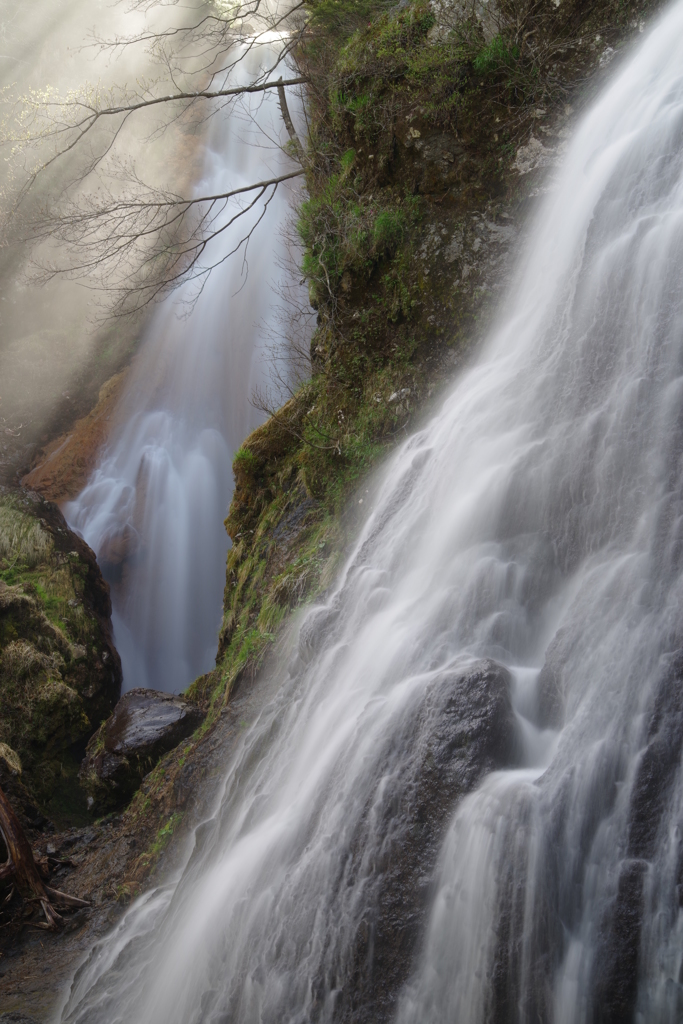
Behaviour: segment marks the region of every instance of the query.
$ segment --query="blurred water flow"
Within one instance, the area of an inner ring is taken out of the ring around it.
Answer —
[[[424,757],[418,714],[461,669],[486,655],[510,668],[517,723],[517,756],[506,770],[492,773],[454,809],[432,877],[434,901],[401,998],[381,1004],[403,1024],[619,1021],[621,1001],[642,1022],[677,1022],[682,1014],[683,913],[679,900],[683,806],[681,681],[683,557],[683,6],[679,0],[616,76],[577,130],[551,193],[544,200],[519,279],[503,307],[500,325],[433,420],[404,444],[385,469],[372,512],[332,595],[301,621],[297,656],[272,677],[269,702],[233,749],[220,807],[197,831],[195,849],[180,877],[133,906],[115,933],[97,944],[75,978],[63,1020],[136,1024],[268,1024],[343,1019],[357,994],[359,941],[371,932],[384,872],[416,834],[400,832],[412,767]]]
[[[286,186],[279,189],[264,211],[264,201],[209,243],[202,266],[227,258],[205,280],[196,302],[197,281],[187,281],[154,312],[116,417],[119,422],[86,489],[65,510],[70,525],[81,533],[93,549],[112,588],[114,635],[122,660],[125,690],[141,685],[178,693],[214,663],[221,615],[228,539],[223,525],[233,488],[231,459],[243,440],[264,418],[250,403],[254,389],[268,385],[271,362],[268,331],[278,300],[275,287],[287,279],[287,248],[282,234],[291,200]],[[218,111],[210,122],[203,173],[194,188],[196,195],[214,195],[289,171],[296,166],[271,140],[285,139],[276,92],[256,96],[245,109],[226,117]],[[252,81],[263,68],[272,66],[275,78],[279,37],[255,47],[236,69],[241,82]],[[227,256],[261,217],[248,244]],[[225,224],[237,208],[230,204],[222,218]]]

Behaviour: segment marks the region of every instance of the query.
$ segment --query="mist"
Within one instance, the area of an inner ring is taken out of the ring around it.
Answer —
[[[61,157],[37,182],[10,223],[6,219],[23,177],[6,145],[0,171],[5,220],[0,257],[0,483],[13,482],[26,471],[39,447],[91,408],[102,383],[128,361],[144,324],[145,314],[111,321],[106,317],[112,300],[94,277],[60,275],[48,281],[40,270],[53,261],[49,241],[33,247],[27,241],[31,224],[42,209],[57,201],[82,170],[84,159],[108,142],[107,129],[95,132],[85,152]],[[111,51],[97,46],[93,40],[127,36],[155,24],[159,11],[147,15],[110,0],[0,0],[0,78],[3,124],[10,131],[19,100],[30,91],[50,89],[62,96],[90,84],[105,89],[144,79],[151,82],[160,72],[142,44]],[[184,123],[160,132],[160,114],[145,112],[126,128],[119,147],[137,173],[151,186],[184,189],[202,160],[202,133]],[[109,165],[77,186],[84,192],[95,190],[104,179],[108,188],[118,187]],[[165,19],[188,15],[188,11],[161,11]],[[28,162],[37,157],[29,151]]]

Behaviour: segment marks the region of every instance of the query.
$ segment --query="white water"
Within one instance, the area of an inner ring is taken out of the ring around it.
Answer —
[[[115,933],[96,946],[74,980],[63,1021],[138,1024],[239,1024],[397,1018],[400,1024],[628,1020],[636,1004],[639,1023],[680,1021],[683,918],[679,904],[683,799],[680,647],[683,578],[683,5],[678,1],[584,119],[532,235],[524,270],[504,307],[501,325],[430,425],[406,442],[386,470],[370,517],[332,597],[302,621],[296,658],[271,683],[272,699],[234,749],[217,814],[197,831],[195,850],[177,881],[133,906]],[[423,864],[427,877],[433,868],[431,909],[401,992],[391,992],[353,1010],[359,937],[371,932],[378,894],[413,833],[402,832],[402,809],[443,711],[443,691],[473,658],[492,657],[511,668],[519,724],[518,763],[489,775],[455,810],[438,857]],[[561,730],[542,731],[538,678],[546,653],[559,681]],[[620,1018],[618,1001],[633,982],[632,1003]],[[623,903],[629,883],[638,895]]]
[[[80,496],[64,509],[68,521],[91,545],[112,588],[114,634],[122,660],[125,690],[141,685],[178,693],[214,664],[220,623],[228,539],[223,525],[232,492],[232,456],[247,435],[264,419],[251,403],[254,388],[268,389],[271,364],[268,333],[277,307],[277,287],[287,281],[287,252],[283,232],[292,198],[286,183],[210,242],[200,265],[208,266],[225,259],[205,280],[197,300],[197,280],[188,281],[154,313],[117,414],[119,428],[114,431],[98,467]],[[266,94],[229,116],[217,112],[210,124],[203,174],[194,195],[214,195],[297,169],[276,143],[286,141],[276,94]],[[237,68],[243,82],[251,81],[265,68],[276,74],[278,38],[255,47]],[[213,227],[219,230],[238,210],[232,203]],[[247,246],[238,244],[260,220]]]

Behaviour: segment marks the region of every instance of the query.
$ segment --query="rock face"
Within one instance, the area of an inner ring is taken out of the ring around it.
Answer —
[[[16,489],[0,488],[0,741],[17,753],[23,769],[22,780],[50,818],[76,802],[85,815],[85,799],[79,793],[76,778],[87,739],[110,713],[120,695],[121,665],[112,641],[110,592],[100,573],[93,551],[69,529],[58,507],[33,493]]]
[[[143,778],[163,755],[191,734],[203,720],[204,715],[197,707],[180,697],[153,690],[140,688],[129,691],[122,697],[111,716],[90,740],[80,773],[80,779],[94,806],[99,812],[125,804],[138,788]]]
[[[643,744],[630,792],[626,839],[611,899],[605,907],[595,939],[596,945],[590,988],[593,992],[593,1024],[625,1024],[635,1020],[639,972],[639,961],[647,877],[664,838],[669,807],[680,767],[683,747],[683,647],[662,657],[652,705],[645,718]],[[565,666],[579,637],[560,629],[549,646],[539,680],[539,725],[557,729],[563,723],[565,703]],[[675,874],[683,882],[683,850]],[[491,1019],[509,1020],[503,1015]]]
[[[75,498],[82,489],[96,464],[98,456],[111,428],[111,422],[126,375],[124,371],[112,376],[101,388],[97,404],[88,415],[78,420],[67,433],[55,439],[42,453],[41,460],[22,480],[23,486],[38,492],[48,499],[55,501],[62,501]]]
[[[352,856],[360,862],[369,844],[377,846],[376,876],[364,902],[367,908],[358,930],[350,972],[339,972],[350,980],[338,1003],[338,1019],[345,1022],[380,1022],[394,1019],[397,995],[406,979],[418,944],[429,899],[430,879],[442,840],[458,800],[474,788],[487,772],[510,765],[515,756],[515,721],[510,699],[510,676],[506,669],[491,660],[485,660],[445,673],[426,690],[423,697],[405,721],[404,735],[395,741],[402,751],[400,770],[391,773],[392,782],[384,790],[380,820],[376,805],[373,809],[373,823],[363,826],[377,831],[374,840],[360,834]]]
[[[627,845],[620,866],[615,895],[601,922],[594,973],[596,1024],[618,1024],[635,1019],[641,932],[645,907],[645,882],[659,847],[665,840],[663,832],[667,826],[667,811],[680,767],[683,744],[683,647],[662,658],[656,694],[650,714],[645,739],[630,796]],[[677,871],[679,893],[683,891],[680,882],[683,878],[683,852],[679,852]],[[676,1018],[680,1019],[680,1001]]]
[[[546,651],[544,663],[538,678],[538,691],[537,724],[539,728],[559,729],[563,723],[565,715],[565,694],[564,667],[577,641],[566,629],[560,629],[553,638]]]

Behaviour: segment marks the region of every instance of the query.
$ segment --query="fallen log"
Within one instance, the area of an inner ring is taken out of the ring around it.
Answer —
[[[63,919],[57,911],[56,907],[73,909],[89,906],[88,902],[47,886],[42,879],[35,861],[30,843],[11,805],[0,787],[0,831],[7,851],[8,859],[4,864],[0,864],[0,881],[12,881],[24,899],[40,902],[45,921],[35,923],[35,927],[56,931],[63,927]]]

